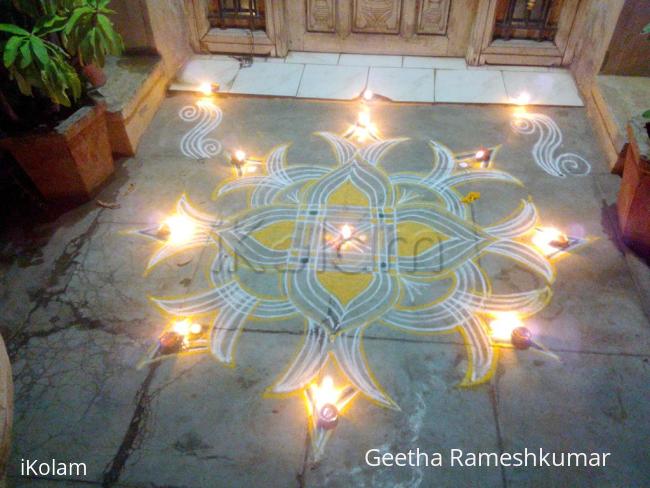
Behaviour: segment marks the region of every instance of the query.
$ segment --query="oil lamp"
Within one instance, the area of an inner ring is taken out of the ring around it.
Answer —
[[[159,350],[161,354],[166,355],[175,354],[181,351],[183,347],[184,340],[183,336],[174,331],[169,331],[162,334],[159,339]]]
[[[537,228],[535,234],[532,239],[533,244],[541,250],[547,257],[556,253],[559,251],[566,250],[571,244],[568,236],[557,229],[553,228]]]
[[[511,341],[514,347],[521,350],[526,350],[530,348],[533,344],[532,336],[532,332],[526,327],[521,326],[515,328],[512,332],[511,337]]]
[[[500,342],[510,342],[516,349],[525,350],[529,348],[533,345],[533,340],[532,333],[523,323],[516,313],[512,312],[506,312],[498,314],[490,324],[491,335],[494,340]]]
[[[497,314],[495,319],[490,322],[490,331],[493,339],[500,342],[506,342],[511,340],[513,331],[519,327],[523,327],[523,323],[515,312],[504,312]]]
[[[243,176],[243,167],[246,162],[246,156],[247,156],[245,152],[241,150],[237,150],[232,152],[230,161],[232,166],[234,167],[236,171],[238,176]]]
[[[530,103],[531,97],[529,93],[524,91],[519,94],[514,100],[514,102],[518,105],[526,105]]]
[[[173,326],[173,331],[177,334],[183,337],[187,336],[189,334],[190,328],[192,325],[190,321],[191,320],[185,319],[183,320],[177,321]]]
[[[210,96],[217,92],[221,86],[217,83],[203,82],[205,83],[201,83],[199,87],[199,91],[206,96]]]
[[[359,391],[351,385],[341,388],[335,387],[333,379],[329,376],[325,376],[319,384],[313,384],[305,389],[305,393],[310,421],[309,425],[313,456],[316,461],[319,459],[323,452],[325,445],[339,422],[342,413],[345,408],[352,400]]]
[[[339,412],[336,406],[329,403],[322,406],[318,412],[318,426],[326,430],[330,430],[334,429],[337,425],[339,420]]]
[[[341,231],[341,236],[344,241],[347,241],[351,239],[353,232],[352,228],[350,225],[346,224],[342,226]]]
[[[475,157],[476,161],[481,162],[486,162],[490,160],[491,155],[491,151],[487,149],[481,148],[476,152]]]
[[[196,232],[196,227],[193,221],[188,217],[181,215],[173,215],[165,220],[158,229],[156,236],[174,245],[181,245],[190,241]]]
[[[333,379],[329,376],[325,376],[320,385],[312,385],[309,391],[309,398],[312,403],[313,412],[317,426],[325,430],[331,430],[338,424],[339,416],[339,408],[336,403],[340,399],[341,393],[334,385]]]
[[[370,124],[370,115],[368,111],[361,111],[358,116],[358,120],[357,125],[362,128],[367,129],[369,128]]]

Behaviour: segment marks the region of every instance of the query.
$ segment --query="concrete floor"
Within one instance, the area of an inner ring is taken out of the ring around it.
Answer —
[[[410,137],[386,155],[379,165],[383,174],[427,174],[432,167],[431,139],[458,153],[501,145],[490,167],[518,179],[522,185],[479,179],[463,184],[459,198],[477,191],[481,198],[462,204],[463,224],[476,233],[512,214],[525,200],[536,205],[541,225],[557,227],[589,242],[552,263],[556,275],[549,304],[524,322],[559,360],[535,350],[517,351],[502,344],[492,379],[474,387],[459,387],[471,363],[461,334],[415,335],[384,326],[378,319],[365,328],[364,352],[374,378],[401,409],[383,408],[360,394],[350,404],[318,462],[313,462],[304,399],[300,393],[282,398],[263,396],[288,367],[304,336],[303,314],[276,321],[247,320],[237,346],[235,367],[225,367],[209,354],[187,355],[137,367],[170,321],[149,298],[192,295],[210,287],[208,272],[214,257],[205,245],[170,256],[145,275],[147,264],[161,244],[136,233],[165,219],[184,193],[196,208],[224,219],[246,209],[251,195],[242,191],[214,201],[210,198],[215,187],[233,175],[225,154],[238,147],[259,158],[280,144],[290,143],[287,168],[299,165],[332,170],[336,164],[331,147],[313,132],[344,133],[356,119],[360,104],[255,98],[218,98],[222,121],[212,112],[205,117],[205,131],[191,132],[198,120],[182,110],[197,100],[187,94],[167,99],[145,136],[136,157],[124,162],[98,199],[121,205],[113,210],[88,203],[53,222],[26,230],[6,229],[2,255],[1,327],[13,362],[16,393],[15,434],[10,479],[15,486],[50,487],[97,485],[135,487],[166,486],[647,486],[650,482],[647,440],[650,435],[650,323],[642,305],[650,300],[635,283],[649,271],[640,260],[633,271],[616,234],[614,205],[620,179],[609,172],[582,108],[536,108],[529,134],[514,130],[512,107],[373,104],[371,116],[384,138]],[[363,460],[367,449],[385,452],[427,451],[508,452],[542,448],[548,451],[612,452],[606,468],[580,468],[436,467],[369,467]],[[545,285],[545,280],[524,264],[485,252],[467,257],[483,269],[496,294],[522,292]],[[88,463],[86,478],[30,479],[20,477],[20,458]],[[555,176],[562,153],[576,153],[583,176]],[[268,282],[242,270],[236,280],[259,296],[272,288]],[[532,155],[540,130],[555,136],[556,146],[540,143],[543,150]],[[425,192],[414,197],[422,205],[443,205]],[[337,380],[345,381],[345,374],[334,369]],[[388,314],[394,307],[377,302]]]

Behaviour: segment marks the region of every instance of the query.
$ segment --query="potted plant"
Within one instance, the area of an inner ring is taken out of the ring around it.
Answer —
[[[1,0],[0,5],[0,32],[5,37],[2,47],[2,67],[0,71],[0,107],[4,137],[0,141],[0,145],[13,155],[47,200],[59,202],[76,202],[88,200],[94,191],[115,170],[106,125],[105,108],[92,103],[86,95],[84,80],[96,85],[101,84],[105,59],[108,54],[119,54],[123,48],[121,37],[116,33],[110,20],[109,0]]]
[[[617,202],[619,222],[624,241],[632,248],[641,254],[650,257],[650,109],[641,115],[632,118],[628,125],[628,137],[629,141],[624,152],[622,183]],[[650,34],[650,23],[644,29],[642,34]]]

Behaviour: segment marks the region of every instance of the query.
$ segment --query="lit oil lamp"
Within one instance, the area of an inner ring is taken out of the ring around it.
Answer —
[[[237,175],[241,177],[243,174],[243,169],[246,163],[247,156],[245,152],[241,150],[237,150],[233,152],[232,151],[230,160],[231,164],[235,169],[237,173]]]
[[[527,92],[523,91],[525,92],[521,92],[518,96],[513,99],[514,103],[521,106],[529,104],[531,100],[531,95]]]
[[[308,398],[311,404],[312,410],[317,427],[327,430],[335,428],[338,423],[341,409],[349,400],[349,396],[351,392],[347,389],[341,390],[335,387],[333,379],[329,376],[325,376],[320,385],[312,384],[307,391]]]
[[[186,338],[196,337],[202,333],[203,328],[201,324],[193,322],[189,319],[183,319],[175,323],[173,327],[173,331],[183,337]]]
[[[490,160],[491,155],[491,151],[487,149],[483,148],[481,148],[476,152],[475,157],[476,161],[479,162],[486,162]]]
[[[358,116],[358,118],[357,125],[362,128],[368,129],[370,126],[371,122],[370,117],[370,113],[367,111],[361,111]]]
[[[347,224],[346,224],[342,226],[340,234],[341,234],[341,238],[345,241],[346,241],[350,240],[353,234],[353,230],[351,226]]]
[[[163,333],[159,339],[159,349],[162,355],[166,355],[179,353],[189,345],[190,340],[198,338],[203,332],[203,326],[188,319],[184,319],[175,322],[169,331]]]
[[[193,221],[188,217],[181,215],[173,215],[165,220],[158,229],[157,233],[157,237],[164,240],[173,245],[182,245],[190,241],[196,233],[196,227]]]
[[[568,236],[557,229],[553,228],[537,228],[532,239],[533,244],[548,257],[560,251],[568,249],[571,244],[571,242]]]
[[[504,312],[498,314],[495,319],[490,322],[490,328],[491,336],[495,341],[504,343],[509,342],[516,348],[522,350],[528,350],[534,343],[532,333],[528,328],[524,326],[523,322],[515,312]]]
[[[348,224],[345,224],[340,228],[338,237],[334,240],[338,251],[340,254],[340,251],[346,249],[349,245],[352,239],[353,239],[354,231],[353,227]]]
[[[502,342],[507,342],[511,340],[513,331],[519,327],[523,327],[523,323],[515,312],[504,312],[496,315],[496,317],[490,323],[490,328],[491,336],[495,341]]]
[[[338,424],[342,413],[345,408],[357,394],[357,390],[351,386],[340,388],[336,387],[333,380],[330,376],[325,376],[322,380],[320,384],[313,384],[305,390],[308,411],[310,418],[310,434],[312,445],[312,454],[315,460],[318,460],[322,454],[327,441]]]
[[[514,328],[511,335],[511,341],[514,347],[521,350],[526,350],[530,348],[533,344],[533,340],[532,333],[528,328],[522,326]]]
[[[375,124],[372,123],[370,113],[364,103],[364,108],[359,113],[356,121],[343,135],[343,137],[350,138],[355,137],[359,142],[363,142],[369,139],[376,140],[374,141],[380,140]]]
[[[159,350],[161,354],[166,355],[175,354],[181,352],[183,348],[184,342],[184,337],[176,332],[172,330],[164,333],[160,336],[159,341]]]
[[[374,96],[374,92],[372,90],[368,89],[366,89],[363,93],[363,99],[366,101],[370,101],[372,100]]]
[[[206,96],[210,96],[219,91],[220,87],[219,83],[202,82],[198,88],[201,93]]]

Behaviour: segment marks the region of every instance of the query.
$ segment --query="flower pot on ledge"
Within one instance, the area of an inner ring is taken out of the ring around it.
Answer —
[[[628,135],[629,141],[624,151],[624,162],[621,189],[618,196],[617,205],[619,223],[624,242],[631,248],[642,255],[650,257],[650,139],[647,133],[644,119],[639,117],[632,119],[628,125]]]
[[[22,167],[45,199],[51,202],[65,204],[86,202],[91,199],[95,191],[114,171],[114,164],[108,134],[104,105],[83,106],[67,119],[48,132],[33,132],[13,136],[0,140],[0,146],[9,151]]]

